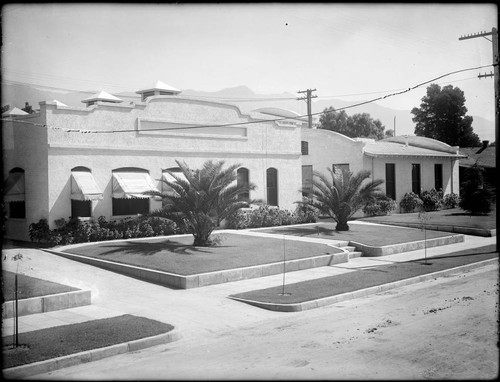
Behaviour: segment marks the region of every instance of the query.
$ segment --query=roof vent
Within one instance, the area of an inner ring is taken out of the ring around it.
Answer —
[[[178,95],[182,91],[161,81],[157,81],[156,84],[149,88],[142,90],[136,91],[137,94],[141,94],[141,101],[144,102],[148,97],[162,95]]]
[[[81,101],[81,102],[85,103],[87,107],[96,104],[97,102],[118,103],[124,102],[119,98],[114,96],[106,92],[102,91],[101,91],[97,93]]]

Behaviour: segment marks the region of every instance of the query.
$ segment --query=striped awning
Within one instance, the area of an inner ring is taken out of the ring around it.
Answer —
[[[170,170],[171,173],[165,172],[162,173],[162,180],[164,180],[168,181],[172,183],[177,181],[176,177],[181,179],[185,181],[187,181],[187,179],[183,173],[179,170]],[[162,190],[164,194],[170,195],[174,195],[175,191],[169,186],[166,183],[162,182]],[[174,176],[171,174],[173,172]]]
[[[4,201],[7,202],[21,201],[25,201],[25,176],[24,172],[11,172],[8,177],[5,183]]]
[[[150,175],[146,172],[113,172],[113,198],[125,199],[136,198],[149,198],[153,196],[143,194],[144,192],[151,191],[158,191]]]
[[[85,171],[72,171],[71,176],[71,200],[78,200],[82,201],[103,199],[102,193],[94,178],[93,177],[91,172]]]

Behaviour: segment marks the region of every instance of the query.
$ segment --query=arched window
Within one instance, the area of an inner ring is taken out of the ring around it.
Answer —
[[[94,178],[93,177],[90,169],[82,166],[71,168],[71,217],[92,217],[92,200],[103,199],[102,193]]]
[[[242,167],[237,170],[237,186],[240,187],[248,187],[249,185],[249,170],[246,168]],[[249,200],[249,191],[245,191],[247,192],[243,192],[239,193],[238,198],[240,200]]]
[[[158,191],[147,170],[138,168],[119,168],[112,171],[113,192],[112,199],[112,212],[113,216],[118,216],[142,214],[147,214],[150,210],[150,196],[143,193],[147,191]]]
[[[4,185],[4,200],[8,205],[8,216],[11,218],[24,219],[26,218],[25,199],[25,173],[23,169],[16,167],[9,171],[9,175]]]
[[[267,204],[273,206],[278,206],[278,173],[277,169],[273,168],[268,168],[266,172],[267,199]]]

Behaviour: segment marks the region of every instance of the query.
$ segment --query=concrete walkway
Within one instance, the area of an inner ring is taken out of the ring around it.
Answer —
[[[208,332],[212,333],[233,328],[285,314],[301,314],[299,313],[284,313],[269,311],[228,299],[227,295],[258,289],[281,285],[283,281],[283,274],[185,290],[175,290],[145,282],[67,259],[35,249],[26,248],[3,250],[8,259],[3,261],[3,270],[15,271],[16,263],[9,259],[21,251],[24,258],[19,268],[20,273],[92,291],[92,305],[64,310],[19,317],[19,331],[23,332],[61,325],[127,314],[145,317],[174,325],[184,338],[195,338]],[[424,257],[424,249],[409,252],[373,258],[353,258],[347,263],[286,273],[285,284],[341,274],[365,267],[378,266],[383,262],[396,263]],[[479,237],[465,235],[464,242],[426,249],[428,257],[446,254],[466,249],[475,248],[496,243],[496,237]],[[13,331],[13,319],[4,319],[2,323],[3,336],[8,335]],[[293,240],[301,240],[297,236]],[[303,238],[310,242],[311,238]]]

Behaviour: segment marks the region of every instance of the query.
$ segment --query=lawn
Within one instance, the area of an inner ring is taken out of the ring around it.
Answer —
[[[427,212],[430,218],[427,224],[447,225],[459,227],[465,227],[485,229],[496,229],[496,206],[492,205],[493,209],[489,215],[481,216],[473,216],[458,208]],[[385,216],[369,217],[365,217],[358,219],[360,220],[372,222],[403,223],[419,223],[418,213],[404,213],[402,214],[394,214]]]
[[[350,224],[350,231],[335,231],[336,223],[319,223],[314,225],[270,228],[263,230],[259,229],[258,232],[289,235],[336,240],[353,241],[363,244],[373,246],[382,246],[424,240],[424,232],[420,229],[381,225],[355,224]],[[432,231],[426,230],[426,239],[441,237],[451,236],[454,234],[440,231]]]
[[[67,292],[78,291],[79,289],[65,285],[40,279],[21,274],[18,274],[18,299],[23,299]],[[4,301],[14,300],[15,282],[15,273],[7,271],[2,271],[2,290]]]
[[[282,295],[282,286],[280,286],[236,294],[231,296],[238,298],[267,303],[282,304],[288,304],[299,303],[342,294],[413,277],[480,261],[493,258],[498,258],[498,253],[494,244],[483,247],[465,250],[445,255],[427,258],[428,265],[424,264],[424,259],[414,260],[406,262],[386,264],[374,267],[368,267],[342,274],[285,285],[285,293],[290,295]]]
[[[2,368],[8,368],[63,356],[131,341],[170,332],[174,326],[157,321],[132,315],[123,315],[115,317],[90,321],[74,324],[60,326],[28,332],[20,333],[18,339],[20,345],[17,349],[12,346],[13,342],[13,336],[3,337],[3,363]]]
[[[217,235],[223,238],[221,244],[210,247],[192,246],[193,237],[189,235],[172,238],[152,238],[148,240],[109,242],[87,245],[80,247],[64,250],[64,252],[152,269],[182,275],[190,275],[208,272],[260,265],[282,261],[285,252],[287,260],[298,259],[343,252],[341,250],[327,245],[279,239],[256,237],[226,233]]]

